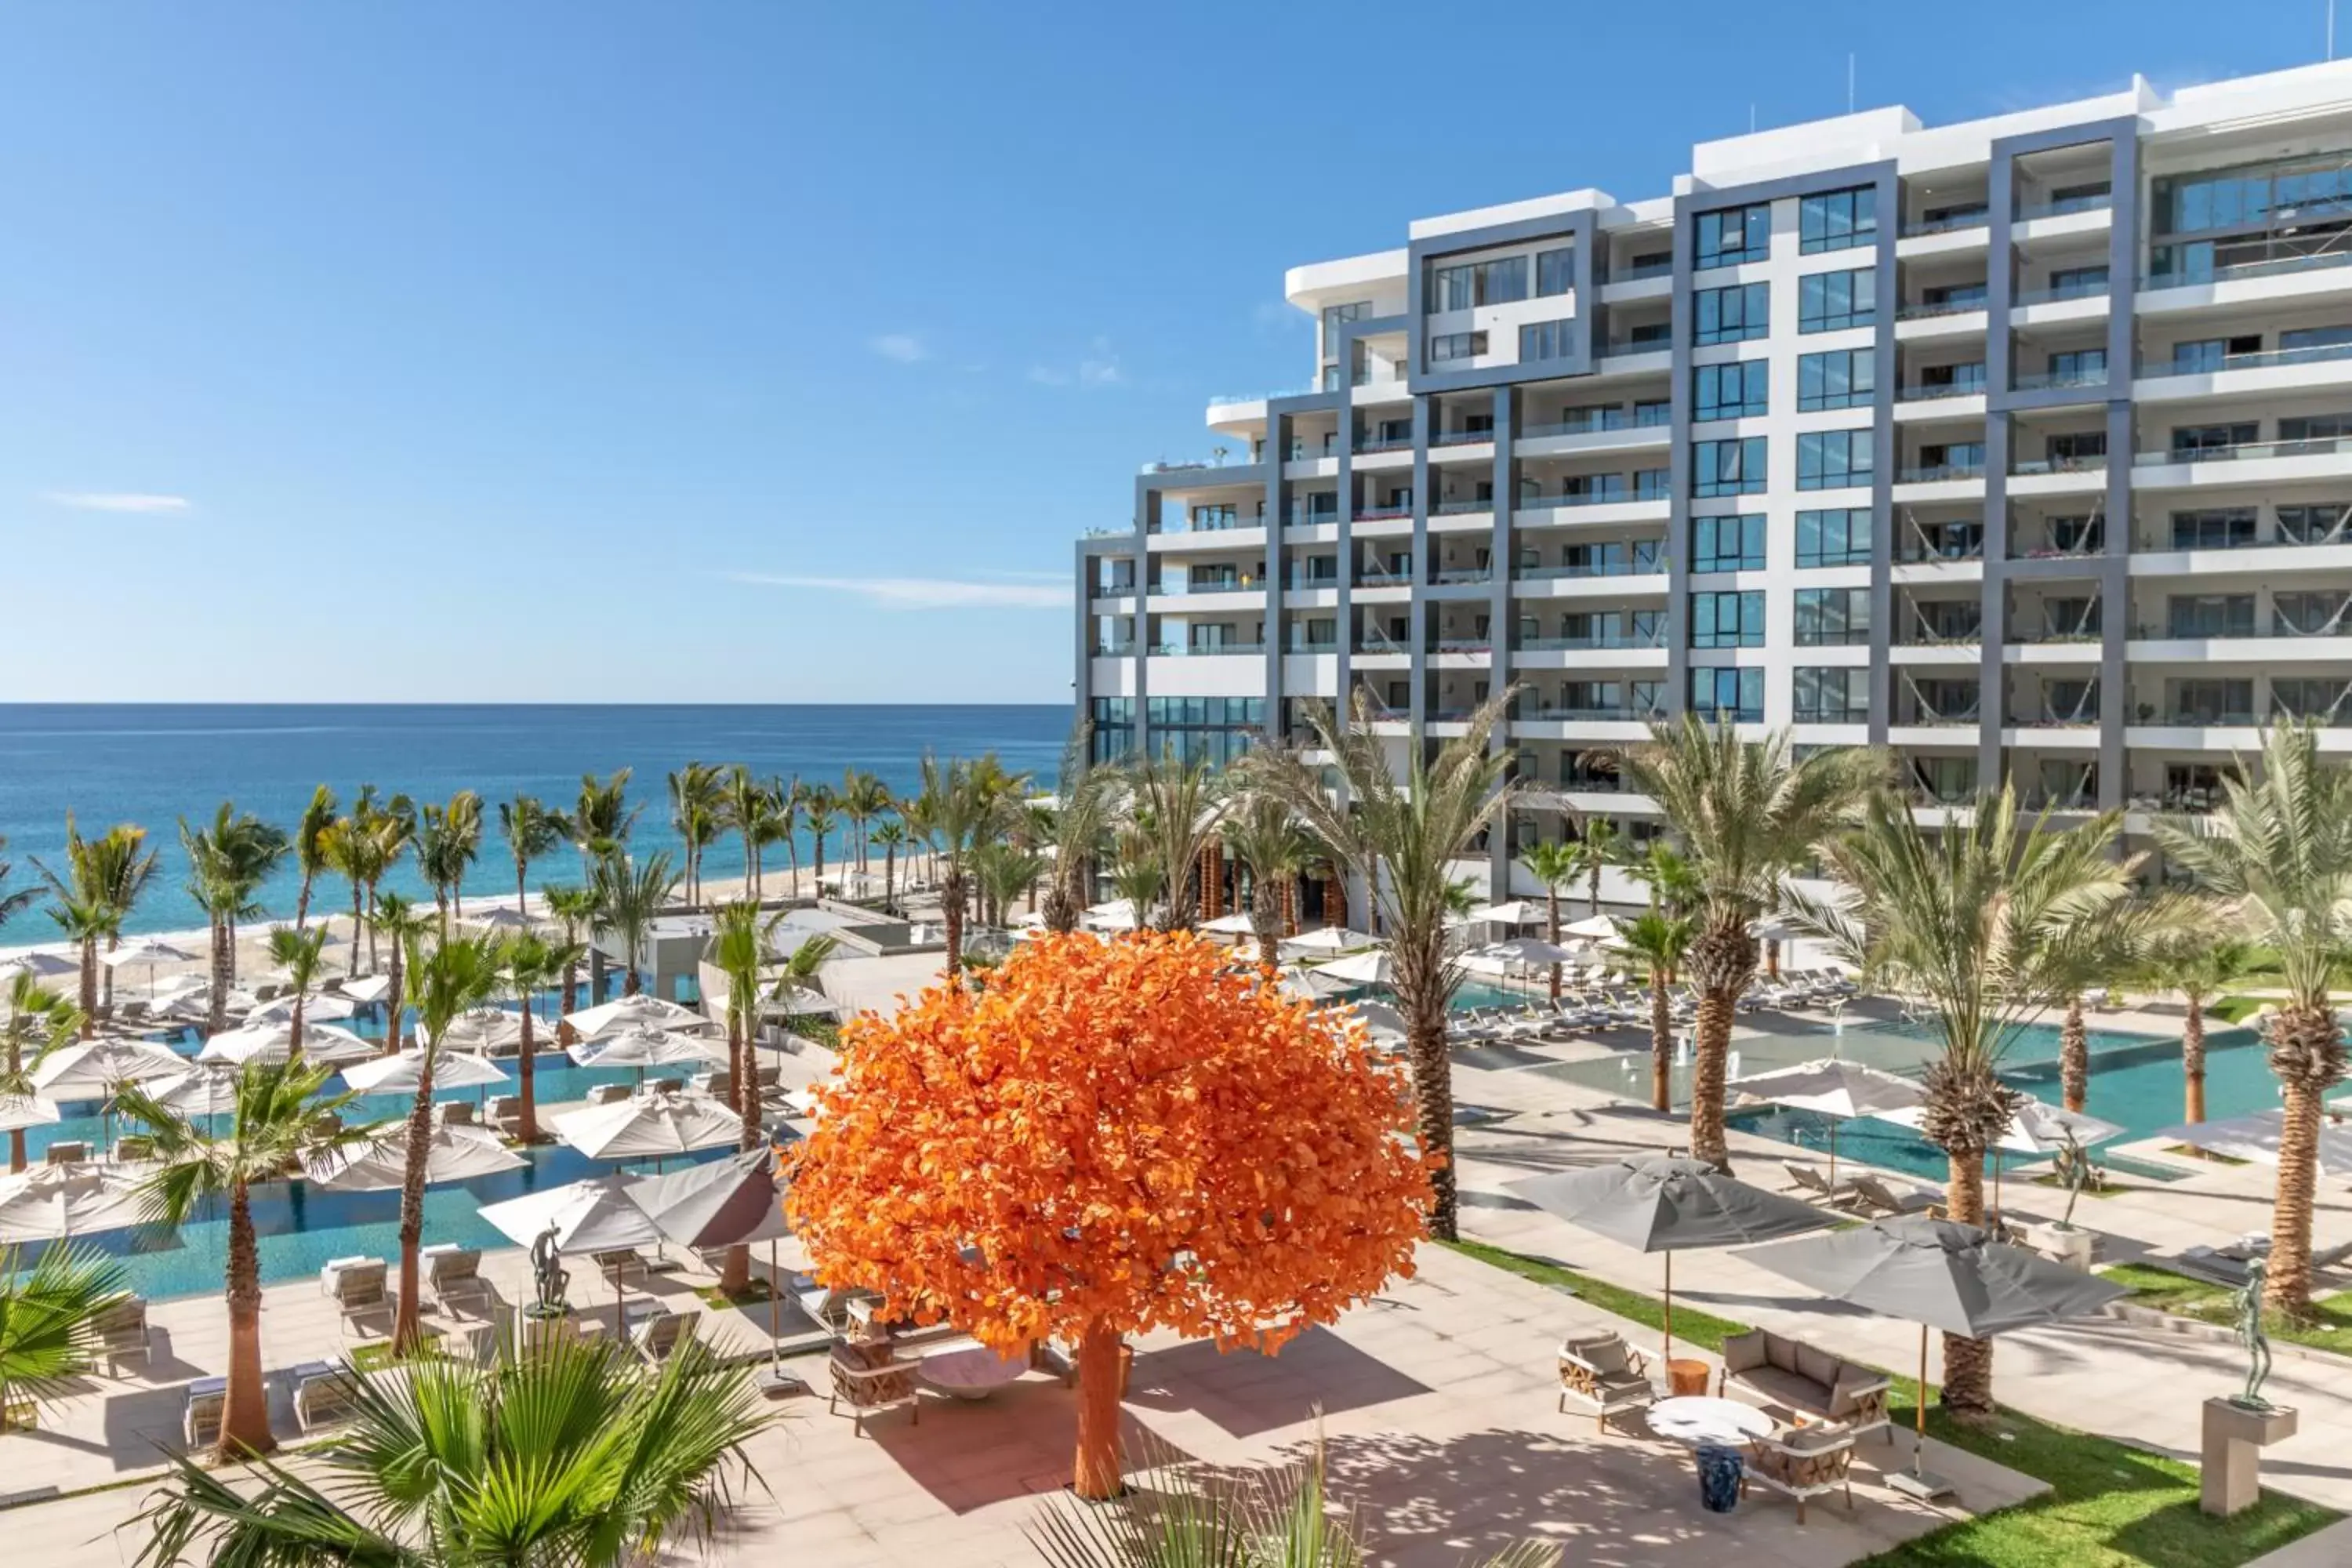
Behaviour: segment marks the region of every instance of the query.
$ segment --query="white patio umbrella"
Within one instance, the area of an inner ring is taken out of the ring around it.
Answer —
[[[326,1190],[356,1192],[397,1189],[404,1184],[407,1163],[407,1131],[404,1125],[396,1125],[366,1142],[330,1151],[314,1161],[304,1172],[310,1183]],[[426,1148],[425,1180],[428,1184],[467,1180],[522,1168],[530,1163],[525,1156],[507,1148],[499,1137],[487,1128],[438,1125],[433,1129]]]
[[[1377,939],[1366,933],[1339,927],[1324,927],[1282,939],[1281,946],[1286,956],[1321,952],[1343,953],[1371,946]]]
[[[106,1162],[73,1162],[62,1164],[36,1166],[19,1174],[0,1179],[0,1245],[50,1240],[141,1225],[149,1219],[142,1172]]]
[[[1475,908],[1468,911],[1464,920],[1472,924],[1486,923],[1510,925],[1530,924],[1545,920],[1547,916],[1547,906],[1522,900],[1514,900]]]
[[[654,1094],[569,1112],[552,1119],[559,1140],[593,1158],[614,1160],[659,1159],[739,1142],[744,1131],[740,1118],[707,1097]]]
[[[1203,932],[1221,935],[1254,935],[1255,928],[1251,918],[1246,912],[1239,912],[1202,922],[1198,929]]]
[[[98,962],[112,969],[132,964],[143,965],[149,969],[151,984],[152,980],[152,969],[157,963],[193,962],[204,955],[179,948],[155,936],[135,938],[110,952],[100,954]]]
[[[1591,915],[1562,927],[1562,935],[1591,941],[1615,941],[1620,933],[1617,923],[1613,918],[1604,915]]]
[[[228,1112],[234,1106],[236,1089],[236,1072],[230,1068],[211,1065],[191,1068],[177,1077],[155,1079],[142,1085],[142,1093],[161,1105],[187,1116],[211,1116]]]
[[[1994,1174],[1994,1210],[2000,1209],[2000,1184],[2003,1167],[1998,1155],[2006,1152],[2037,1157],[2057,1152],[2071,1143],[2084,1147],[2123,1134],[2125,1127],[2083,1113],[2071,1111],[2026,1096],[1990,1152]],[[1915,1106],[1877,1113],[1880,1119],[1917,1131],[1921,1126],[1925,1107]],[[2352,1164],[2352,1137],[2340,1146]]]
[[[561,1251],[592,1253],[631,1249],[660,1243],[663,1234],[658,1224],[630,1193],[630,1179],[616,1173],[530,1194],[478,1208],[478,1216],[520,1245],[531,1247],[541,1235],[552,1230],[554,1246]],[[622,1332],[625,1292],[616,1282],[614,1329]]]
[[[725,1041],[656,1028],[638,1027],[617,1032],[566,1048],[573,1062],[585,1067],[634,1068],[641,1072],[647,1068],[702,1065],[727,1058]]]
[[[1084,911],[1083,921],[1089,929],[1105,931],[1134,931],[1142,921],[1131,900],[1120,899],[1090,907]]]
[[[1837,1120],[1882,1116],[1918,1107],[1923,1094],[1916,1081],[1863,1064],[1836,1058],[1826,1058],[1738,1078],[1726,1085],[1727,1089],[1758,1102],[1814,1111],[1832,1118],[1829,1130],[1830,1183],[1835,1184]]]
[[[376,1056],[344,1068],[341,1074],[348,1087],[367,1093],[415,1093],[425,1065],[425,1052],[415,1047],[389,1056]],[[432,1063],[434,1088],[453,1089],[506,1085],[510,1079],[497,1065],[478,1056],[452,1048],[437,1052]]]
[[[23,1131],[40,1126],[55,1124],[63,1119],[61,1109],[53,1101],[37,1096],[23,1095],[0,1096],[0,1132]]]
[[[2171,1127],[2158,1135],[2216,1154],[2266,1164],[2276,1164],[2285,1113],[2282,1108]],[[2317,1155],[2321,1173],[2340,1174],[2352,1170],[2352,1127],[2322,1122]]]
[[[450,1048],[484,1054],[519,1048],[522,1038],[522,1025],[520,1014],[497,1007],[471,1009],[457,1016],[438,1043]]]
[[[289,1059],[294,1040],[290,1019],[257,1022],[213,1036],[197,1053],[195,1060],[241,1065],[257,1060],[278,1064]],[[317,1065],[364,1061],[379,1055],[380,1046],[331,1025],[310,1025],[306,1018],[300,1047],[306,1060]]]
[[[341,989],[341,994],[363,1005],[372,1005],[386,1001],[391,992],[391,981],[389,975],[371,975],[347,980]]]
[[[163,1004],[203,994],[208,990],[208,984],[203,975],[184,972],[153,982],[149,992],[149,1001],[155,1004]]]
[[[714,1026],[695,1009],[640,993],[580,1010],[564,1016],[562,1021],[572,1028],[582,1044],[634,1029],[657,1029],[671,1032],[708,1033]]]
[[[1310,1000],[1322,1000],[1354,988],[1350,982],[1323,975],[1320,971],[1298,967],[1289,967],[1283,970],[1276,987],[1283,994]]]
[[[183,1075],[190,1070],[189,1059],[152,1042],[117,1038],[98,1038],[54,1051],[32,1072],[34,1090],[48,1099],[66,1101],[106,1099],[122,1085]]]
[[[516,931],[537,929],[541,921],[512,908],[501,905],[491,906],[461,918],[458,923],[480,930],[493,931]]]
[[[313,993],[303,998],[303,1015],[306,1024],[335,1022],[349,1019],[357,1014],[359,1004],[346,995],[331,993]],[[293,995],[284,995],[258,1005],[246,1016],[247,1026],[291,1019],[296,1001]]]
[[[1529,936],[1490,944],[1475,950],[1478,956],[1529,966],[1546,965],[1571,961],[1580,956],[1581,947],[1555,944],[1540,938]]]
[[[1372,1001],[1357,1001],[1346,1009],[1363,1023],[1375,1044],[1391,1047],[1402,1045],[1407,1037],[1407,1028],[1402,1015],[1394,1006]]]
[[[79,971],[79,960],[37,950],[24,952],[0,962],[0,982],[8,981],[16,973],[28,973],[38,979],[47,979],[78,974]]]
[[[1374,985],[1391,984],[1393,977],[1393,966],[1386,949],[1373,949],[1316,966],[1312,973],[1328,979],[1342,981],[1353,985]]]

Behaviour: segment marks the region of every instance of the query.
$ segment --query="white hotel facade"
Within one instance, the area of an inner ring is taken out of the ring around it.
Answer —
[[[1886,744],[1926,811],[2006,779],[2058,809],[2198,810],[2268,716],[2324,719],[2329,745],[2352,744],[2352,61],[2160,93],[2151,89],[1940,128],[1895,107],[1698,145],[1672,195],[1626,202],[1591,189],[1412,223],[1404,247],[1292,269],[1286,295],[1318,321],[1316,378],[1305,391],[1213,402],[1208,462],[1151,465],[1138,480],[1131,524],[1080,542],[1076,693],[1104,753],[1170,745],[1222,758],[1265,735],[1300,733],[1299,705],[1370,692],[1398,747],[1443,735],[1493,689],[1523,688],[1505,736],[1526,795],[1485,857],[1496,889],[1537,890],[1510,857],[1529,837],[1559,837],[1561,813],[1610,816],[1638,837],[1656,821],[1606,760],[1654,718],[1693,709],[1812,745]]]

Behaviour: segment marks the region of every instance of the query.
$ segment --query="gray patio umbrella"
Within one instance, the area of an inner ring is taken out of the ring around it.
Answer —
[[[707,1248],[767,1242],[770,1253],[771,1379],[776,1377],[782,1277],[777,1263],[776,1242],[792,1232],[782,1209],[782,1194],[776,1180],[776,1157],[772,1148],[763,1147],[633,1182],[627,1191],[668,1239],[691,1247]]]
[[[2113,1283],[1995,1239],[1984,1229],[1950,1221],[1906,1217],[1880,1220],[1869,1226],[1740,1251],[1738,1257],[1849,1305],[1920,1324],[1918,1440],[1912,1475],[1924,1483],[1925,1413],[1929,1328],[1979,1340],[2022,1327],[2088,1315],[2130,1292]]]
[[[1918,1105],[1923,1091],[1916,1081],[1864,1064],[1832,1057],[1738,1078],[1726,1087],[1763,1102],[1814,1111],[1832,1118],[1829,1130],[1830,1183],[1833,1187],[1836,1178],[1836,1131],[1839,1120],[1876,1116]]]
[[[1704,1163],[1681,1157],[1629,1156],[1592,1168],[1526,1179],[1508,1184],[1505,1190],[1570,1223],[1641,1251],[1665,1253],[1664,1357],[1672,1362],[1672,1258],[1675,1250],[1769,1241],[1819,1228],[1838,1217],[1801,1201],[1741,1183]]]

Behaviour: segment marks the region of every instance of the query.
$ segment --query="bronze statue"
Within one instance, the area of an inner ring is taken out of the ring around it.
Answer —
[[[2271,1371],[2272,1356],[2269,1342],[2262,1325],[2267,1269],[2264,1258],[2256,1256],[2247,1263],[2247,1279],[2233,1296],[2238,1340],[2249,1352],[2250,1362],[2245,1391],[2232,1402],[2257,1410],[2270,1409],[2268,1402],[2262,1397],[2261,1389]]]
[[[530,1315],[544,1317],[560,1317],[569,1310],[566,1296],[569,1274],[562,1266],[561,1254],[556,1243],[559,1229],[551,1224],[534,1239],[530,1253],[537,1296]]]

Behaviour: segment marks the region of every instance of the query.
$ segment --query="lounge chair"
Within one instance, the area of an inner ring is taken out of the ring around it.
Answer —
[[[663,1309],[638,1320],[629,1327],[628,1344],[639,1360],[650,1366],[660,1366],[693,1336],[696,1315],[675,1312]]]
[[[288,1375],[293,1385],[293,1405],[299,1425],[307,1433],[325,1425],[348,1418],[357,1408],[359,1374],[349,1367],[319,1361],[289,1369]]]
[[[632,1092],[630,1086],[623,1084],[604,1084],[591,1087],[586,1097],[587,1104],[593,1106],[602,1106],[624,1102],[631,1098]]]
[[[1645,1359],[1613,1331],[1600,1331],[1570,1335],[1562,1341],[1557,1356],[1560,1389],[1558,1409],[1565,1415],[1571,1397],[1593,1412],[1597,1431],[1604,1431],[1610,1415],[1652,1405],[1657,1394],[1648,1374]]]
[[[1839,1207],[1846,1206],[1855,1199],[1853,1181],[1842,1181],[1833,1185],[1819,1172],[1809,1165],[1784,1161],[1782,1165],[1793,1183],[1789,1191],[1803,1196],[1809,1201]]]
[[[686,1086],[683,1079],[672,1077],[652,1079],[647,1086],[651,1092],[657,1095],[677,1096],[683,1093]]]
[[[89,1145],[84,1141],[58,1141],[47,1144],[44,1155],[44,1163],[48,1165],[58,1165],[86,1162],[89,1157]]]
[[[829,1356],[829,1413],[836,1414],[845,1403],[853,1414],[853,1434],[862,1436],[864,1419],[881,1411],[900,1407],[911,1408],[913,1424],[919,1425],[919,1398],[916,1362],[899,1361],[887,1339],[835,1342]]]
[[[146,1300],[134,1294],[118,1301],[93,1320],[92,1330],[98,1339],[97,1352],[106,1360],[110,1375],[123,1360],[135,1359],[143,1363],[148,1361],[152,1349]]]
[[[383,1311],[390,1307],[394,1299],[389,1289],[387,1264],[380,1258],[352,1258],[331,1263],[320,1270],[321,1289],[338,1303],[340,1312],[346,1321],[361,1314]]]
[[[445,1128],[457,1127],[468,1127],[476,1125],[476,1107],[475,1102],[453,1100],[436,1102],[435,1110],[438,1125]]]
[[[734,1081],[731,1072],[718,1071],[709,1074],[702,1081],[702,1091],[709,1098],[730,1107],[735,1104]]]
[[[1874,1215],[1901,1215],[1920,1214],[1942,1203],[1942,1194],[1930,1189],[1917,1187],[1898,1195],[1876,1176],[1860,1173],[1850,1180],[1849,1185],[1853,1194],[1853,1205],[1857,1210]]]
[[[633,1284],[642,1284],[647,1276],[646,1261],[634,1247],[594,1252],[591,1258],[607,1282],[617,1290]]]
[[[479,1273],[480,1249],[443,1243],[423,1249],[421,1257],[425,1266],[427,1285],[439,1310],[457,1316],[469,1307],[486,1316],[496,1300],[496,1290]]]
[[[520,1133],[522,1101],[518,1096],[499,1096],[488,1101],[485,1121],[493,1128],[509,1137],[519,1137]]]
[[[837,1289],[824,1286],[809,1276],[795,1274],[789,1277],[787,1288],[796,1303],[809,1319],[839,1334],[845,1331],[850,1321],[850,1307],[856,1301],[876,1300],[874,1292],[855,1288]]]
[[[152,1136],[142,1134],[127,1134],[116,1141],[112,1152],[113,1158],[118,1163],[129,1163],[151,1162],[155,1158],[155,1144]]]
[[[188,1384],[184,1416],[184,1436],[186,1447],[190,1451],[212,1447],[218,1442],[225,1415],[226,1388],[225,1378],[212,1377]]]
[[[755,1068],[754,1080],[759,1097],[763,1103],[782,1098],[784,1091],[782,1083],[782,1068],[776,1066],[762,1066]]]
[[[1987,1210],[1979,1226],[1992,1234],[1995,1239],[2009,1245],[2024,1246],[2028,1244],[2027,1235],[2022,1228],[2009,1222],[2000,1210]],[[1948,1205],[1938,1202],[1928,1205],[1924,1212],[1926,1217],[1937,1220],[1951,1220]]]
[[[1762,1485],[1795,1500],[1800,1525],[1804,1524],[1807,1503],[1813,1497],[1843,1490],[1849,1513],[1853,1509],[1849,1475],[1857,1435],[1850,1426],[1835,1421],[1799,1427],[1780,1436],[1750,1437],[1742,1473],[1741,1490],[1743,1497],[1750,1485]]]

